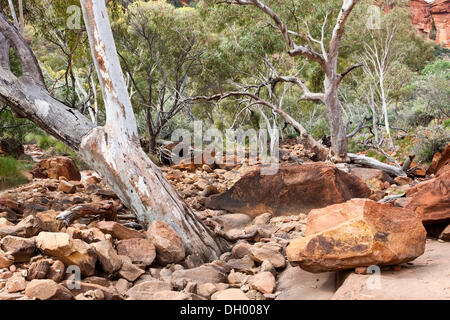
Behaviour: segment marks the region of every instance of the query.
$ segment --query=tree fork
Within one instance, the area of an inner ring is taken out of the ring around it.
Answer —
[[[222,252],[228,249],[228,244],[222,239],[215,236],[196,216],[139,146],[134,115],[117,56],[104,1],[82,1],[83,8],[94,59],[102,88],[107,114],[107,123],[105,127],[96,127],[84,115],[52,97],[45,87],[39,65],[33,53],[16,28],[0,12],[0,32],[11,44],[19,56],[23,69],[23,76],[19,78],[13,75],[7,66],[0,65],[0,99],[6,102],[15,112],[28,119],[78,152],[82,158],[92,169],[98,170],[110,187],[145,226],[155,220],[166,221],[182,238],[188,254],[194,257],[193,261],[210,261],[218,258]]]

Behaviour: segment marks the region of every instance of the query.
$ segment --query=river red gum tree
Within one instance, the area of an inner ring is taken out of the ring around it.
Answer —
[[[135,118],[119,61],[104,1],[82,0],[81,4],[87,33],[90,41],[91,51],[101,87],[106,109],[106,125],[102,127],[95,127],[92,122],[80,113],[57,100],[47,91],[40,67],[33,53],[17,29],[0,12],[0,32],[8,41],[0,41],[0,45],[6,42],[12,45],[22,63],[23,75],[19,78],[11,73],[6,56],[0,57],[0,98],[5,102],[19,115],[29,119],[48,132],[79,152],[83,160],[103,177],[111,189],[115,191],[121,200],[137,217],[142,224],[147,226],[154,221],[165,221],[181,236],[192,261],[210,261],[218,258],[229,245],[221,238],[217,237],[199,220],[158,168],[148,157],[140,147]]]

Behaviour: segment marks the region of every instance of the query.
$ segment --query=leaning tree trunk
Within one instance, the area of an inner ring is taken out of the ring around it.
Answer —
[[[22,63],[23,75],[19,80],[9,70],[2,67],[0,71],[0,98],[8,103],[18,114],[29,119],[48,132],[79,152],[83,160],[93,169],[99,172],[108,184],[117,194],[124,204],[134,212],[141,223],[147,226],[153,221],[158,220],[168,222],[183,239],[187,253],[191,255],[194,261],[209,261],[217,258],[227,248],[227,244],[223,239],[215,237],[212,232],[199,220],[159,170],[144,153],[139,144],[135,119],[118,58],[104,1],[83,0],[81,2],[93,58],[99,78],[105,103],[107,118],[105,127],[95,127],[84,115],[53,98],[46,89],[41,70],[33,53],[16,28],[0,12],[0,31],[12,44]]]

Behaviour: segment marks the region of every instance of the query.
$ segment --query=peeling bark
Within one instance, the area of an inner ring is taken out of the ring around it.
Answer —
[[[121,199],[137,216],[139,221],[148,227],[154,221],[165,221],[170,224],[183,240],[187,251],[205,261],[217,259],[222,251],[227,248],[226,243],[213,236],[212,232],[201,223],[192,211],[140,147],[137,131],[136,121],[118,57],[105,5],[102,1],[85,0],[81,2],[93,58],[102,89],[107,116],[105,128],[96,128],[88,135],[83,138],[80,148],[80,154],[86,159],[93,169],[100,173]]]
[[[107,114],[107,122],[105,127],[95,127],[90,120],[76,110],[53,98],[46,88],[40,67],[33,53],[16,28],[0,12],[0,32],[11,44],[22,62],[23,76],[17,79],[9,70],[9,66],[0,65],[0,99],[6,102],[17,114],[30,120],[47,132],[79,152],[83,160],[93,169],[103,176],[111,189],[117,194],[125,206],[131,209],[145,227],[155,220],[165,221],[176,230],[183,240],[188,254],[205,262],[219,258],[220,254],[228,248],[228,244],[222,239],[215,236],[195,215],[160,171],[145,154],[139,144],[135,119],[116,52],[104,1],[81,1],[86,25],[92,49],[92,53],[101,85]]]

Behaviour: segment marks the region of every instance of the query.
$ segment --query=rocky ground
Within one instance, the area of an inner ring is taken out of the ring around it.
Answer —
[[[281,152],[282,166],[276,176],[260,176],[257,165],[186,166],[182,165],[160,168],[198,216],[219,235],[230,241],[232,250],[221,255],[220,259],[207,264],[195,265],[188,259],[180,237],[164,222],[154,222],[146,231],[94,171],[79,171],[71,159],[60,157],[42,160],[42,155],[35,147],[26,146],[25,150],[37,163],[32,172],[33,180],[28,184],[0,193],[0,300],[49,299],[105,300],[116,299],[175,299],[179,300],[230,299],[444,299],[450,299],[450,242],[450,226],[443,230],[450,221],[449,176],[448,164],[450,149],[436,157],[427,173],[423,168],[422,178],[391,178],[379,170],[311,162],[303,147],[291,141],[283,145]],[[380,274],[369,269],[372,265],[380,265]]]

